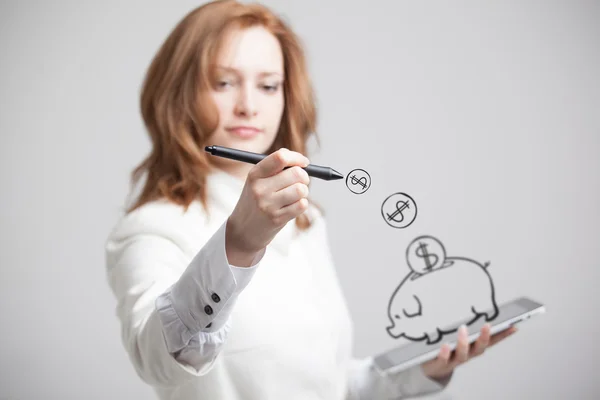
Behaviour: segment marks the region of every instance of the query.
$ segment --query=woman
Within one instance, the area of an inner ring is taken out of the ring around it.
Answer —
[[[133,172],[134,183],[145,173],[147,179],[136,201],[112,231],[106,243],[107,269],[110,286],[116,296],[123,343],[138,375],[156,391],[160,399],[379,399],[398,398],[443,390],[456,366],[481,352],[492,343],[487,325],[472,349],[466,344],[464,331],[454,354],[445,346],[436,360],[384,379],[373,371],[371,358],[352,358],[352,324],[337,278],[327,242],[326,225],[320,210],[308,200],[310,179],[302,167],[310,163],[304,154],[306,142],[316,123],[315,106],[302,48],[297,38],[283,22],[263,6],[221,1],[201,6],[186,16],[168,37],[149,68],[141,97],[142,115],[152,140],[152,154]],[[208,144],[226,146],[270,155],[256,165],[214,157],[203,151]]]

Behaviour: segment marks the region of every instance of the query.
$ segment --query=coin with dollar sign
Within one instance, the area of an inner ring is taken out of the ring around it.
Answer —
[[[398,192],[391,195],[385,199],[381,207],[381,211],[383,218],[387,224],[395,228],[404,228],[410,225],[415,220],[417,213],[417,207],[412,197],[402,192]]]
[[[365,170],[361,169],[354,169],[347,175],[346,180],[346,184],[349,190],[356,194],[361,194],[367,191],[371,184],[371,178],[369,174]]]
[[[423,274],[446,265],[446,252],[442,243],[437,239],[431,236],[425,235],[413,240],[407,247],[406,256],[407,262],[411,270],[418,274]]]

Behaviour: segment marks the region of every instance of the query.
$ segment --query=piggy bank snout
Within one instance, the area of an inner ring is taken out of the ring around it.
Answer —
[[[387,327],[386,330],[391,337],[397,338],[401,336],[402,336],[403,333],[398,324],[393,323],[392,325]]]

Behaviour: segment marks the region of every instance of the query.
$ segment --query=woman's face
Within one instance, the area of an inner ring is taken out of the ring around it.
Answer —
[[[283,82],[283,56],[278,40],[268,31],[262,27],[254,27],[234,32],[225,43],[217,59],[217,68],[216,81],[211,93],[219,114],[219,125],[208,141],[207,145],[219,145],[259,153],[265,153],[272,144],[278,131],[284,107]],[[218,157],[210,160],[228,172],[244,179],[254,165]]]

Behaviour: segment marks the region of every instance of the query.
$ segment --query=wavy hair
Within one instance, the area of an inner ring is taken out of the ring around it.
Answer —
[[[175,26],[154,57],[146,74],[141,93],[141,114],[152,143],[151,153],[131,172],[131,183],[133,187],[146,173],[146,181],[137,199],[127,211],[130,212],[150,201],[164,198],[187,208],[192,201],[199,200],[206,210],[206,177],[211,167],[209,156],[204,150],[207,140],[218,125],[218,111],[209,96],[214,61],[227,35],[237,29],[243,29],[259,25],[271,32],[278,40],[283,51],[285,80],[283,85],[285,104],[279,131],[267,154],[283,147],[306,155],[306,142],[316,129],[316,109],[313,91],[307,70],[304,52],[300,40],[286,23],[267,8],[259,4],[241,4],[234,0],[218,0],[203,5],[191,11]],[[298,228],[305,229],[310,226],[310,219],[304,213],[295,219]]]

